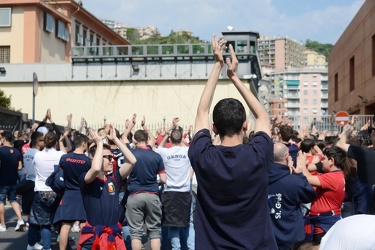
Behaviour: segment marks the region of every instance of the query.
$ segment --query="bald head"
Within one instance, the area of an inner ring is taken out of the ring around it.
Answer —
[[[289,149],[282,143],[277,143],[275,144],[274,145],[274,162],[285,163],[286,161],[286,157],[288,153]]]

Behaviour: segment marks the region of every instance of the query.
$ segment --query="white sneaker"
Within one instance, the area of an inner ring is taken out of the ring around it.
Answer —
[[[19,220],[18,222],[17,220],[17,224],[15,228],[15,231],[23,231],[23,228],[25,224],[23,220]]]
[[[39,250],[43,249],[43,246],[37,243],[33,246],[27,245],[27,250]]]
[[[5,232],[6,230],[6,226],[5,225],[1,225],[0,223],[0,232]]]
[[[71,232],[75,233],[79,233],[80,231],[80,227],[77,225],[73,225],[71,229]]]

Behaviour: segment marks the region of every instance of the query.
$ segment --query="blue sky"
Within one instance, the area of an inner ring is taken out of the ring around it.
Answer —
[[[107,19],[137,27],[153,25],[164,35],[168,35],[171,30],[191,30],[194,35],[209,41],[212,33],[218,34],[226,30],[227,26],[232,26],[236,30],[241,31],[245,30],[258,32],[263,35],[271,37],[275,36],[288,37],[304,42],[308,39],[315,40],[321,43],[335,43],[363,4],[365,0],[245,0],[190,0],[186,1],[176,0],[101,0],[83,0],[83,7],[99,18]]]

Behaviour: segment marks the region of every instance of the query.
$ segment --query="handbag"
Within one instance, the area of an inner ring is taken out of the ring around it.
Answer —
[[[62,168],[58,165],[54,165],[54,172],[46,179],[45,184],[50,187],[51,187],[51,189],[59,195],[62,196],[64,192],[65,188],[64,173]]]

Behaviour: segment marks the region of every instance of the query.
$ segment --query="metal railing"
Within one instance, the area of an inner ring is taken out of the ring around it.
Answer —
[[[341,131],[343,127],[337,126],[334,115],[325,115],[321,116],[317,115],[294,115],[292,116],[288,116],[282,119],[289,121],[293,129],[299,131],[303,129],[307,129],[311,131],[313,125],[315,125],[318,131],[322,131],[327,130],[328,132]],[[372,120],[373,115],[357,115],[357,120],[356,129],[359,130],[368,120]],[[150,123],[146,124],[148,129],[155,135],[157,130],[164,127],[162,121],[157,123]],[[125,124],[113,124],[114,127],[119,130],[120,134],[125,131]],[[89,127],[96,129],[102,128],[104,124],[90,124]],[[180,124],[180,125],[185,133],[192,124]],[[140,124],[135,124],[134,130],[142,129],[141,128]],[[272,124],[272,120],[276,117],[270,115],[270,125]],[[165,127],[167,128],[171,126],[171,123],[166,122]],[[73,126],[76,130],[79,126]],[[350,121],[352,116],[350,116]]]

